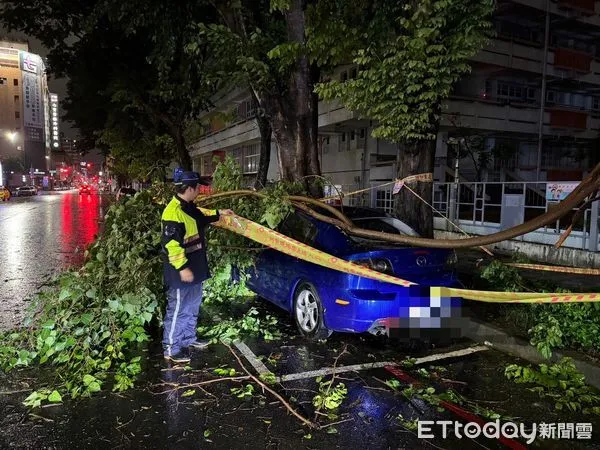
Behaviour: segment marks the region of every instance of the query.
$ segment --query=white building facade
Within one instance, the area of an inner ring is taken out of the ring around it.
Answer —
[[[597,146],[600,120],[600,21],[595,0],[512,0],[499,2],[494,20],[497,37],[471,60],[472,71],[457,84],[452,95],[444,104],[442,124],[437,139],[434,178],[434,200],[436,208],[456,221],[466,232],[485,234],[503,229],[543,213],[556,204],[546,198],[550,183],[579,182],[600,158]],[[320,161],[322,173],[344,192],[373,187],[371,191],[345,201],[391,210],[393,202],[391,187],[375,188],[394,179],[396,171],[397,145],[371,137],[374,122],[360,119],[337,102],[319,102]],[[206,135],[189,147],[195,170],[209,177],[214,169],[212,158],[229,154],[238,160],[244,174],[250,178],[257,172],[260,149],[260,134],[254,117],[256,109],[247,90],[235,89],[215,98],[216,109],[205,115]],[[598,250],[597,207],[591,207],[577,224],[565,245],[576,249]],[[568,217],[558,224],[523,237],[528,242],[553,243],[572,218]],[[476,137],[480,147],[456,161],[455,148]],[[357,76],[356,66],[338,67],[333,76],[343,81]],[[268,179],[278,179],[277,153],[273,143]],[[440,218],[435,224],[438,229],[447,229],[446,221]]]

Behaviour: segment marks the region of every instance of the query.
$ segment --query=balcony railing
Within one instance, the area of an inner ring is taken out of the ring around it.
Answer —
[[[571,8],[579,10],[586,13],[593,14],[595,13],[595,0],[558,0],[559,7],[566,8]]]
[[[564,48],[556,48],[554,51],[554,67],[560,68],[573,69],[580,72],[587,73],[591,72],[591,62],[594,56]]]
[[[588,114],[581,112],[569,111],[557,109],[552,109],[550,112],[550,123],[551,127],[556,128],[561,128],[578,129],[583,130],[587,129],[587,120]]]

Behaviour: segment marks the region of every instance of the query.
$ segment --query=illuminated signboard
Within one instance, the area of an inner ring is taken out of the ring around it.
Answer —
[[[50,124],[51,148],[54,150],[58,150],[60,146],[59,127],[58,99],[58,95],[50,93]]]
[[[43,75],[44,67],[43,62],[39,56],[31,53],[19,51],[20,65],[22,72],[23,100],[23,111],[24,115],[23,119],[26,136],[30,141],[43,142],[43,123],[44,117],[42,91],[42,82],[41,75]]]

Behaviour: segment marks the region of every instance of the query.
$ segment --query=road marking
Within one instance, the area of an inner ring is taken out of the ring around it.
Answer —
[[[417,359],[414,364],[422,364],[445,359],[464,356],[475,353],[489,350],[489,346],[481,345],[458,350],[446,353],[435,354]]]
[[[243,342],[239,341],[234,342],[235,347],[242,353],[258,373],[260,375],[272,373],[266,366],[263,362],[259,360],[249,347]]]
[[[381,362],[367,363],[344,366],[339,366],[335,368],[325,368],[317,370],[298,373],[285,375],[277,378],[279,382],[290,381],[329,375],[354,371],[369,370],[386,366],[397,366],[398,362]],[[479,352],[489,350],[488,346],[477,346],[439,354],[432,355],[414,360],[414,364],[418,365],[441,360],[469,355]]]
[[[274,375],[266,366],[252,351],[244,342],[238,341],[233,344],[250,363],[259,375],[270,374],[275,376],[277,382],[281,382],[292,381],[329,375],[355,371],[371,370],[388,366],[397,366],[399,362],[390,361],[367,363],[357,364],[353,365],[324,368],[316,370],[284,375],[279,377]],[[436,354],[416,359],[412,361],[414,365],[420,365],[452,358],[461,357],[480,352],[490,350],[487,346],[482,345],[457,350],[449,352]]]

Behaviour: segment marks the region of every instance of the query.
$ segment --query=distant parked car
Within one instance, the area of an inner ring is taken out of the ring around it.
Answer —
[[[118,202],[121,198],[128,197],[133,197],[137,192],[135,189],[127,187],[123,187],[118,190],[116,198]]]
[[[7,188],[3,186],[0,186],[0,200],[3,201],[7,201],[10,199],[11,195],[11,191]]]
[[[21,186],[17,188],[16,187],[15,194],[17,196],[30,196],[37,195],[37,191],[36,187],[31,185],[32,186]]]

